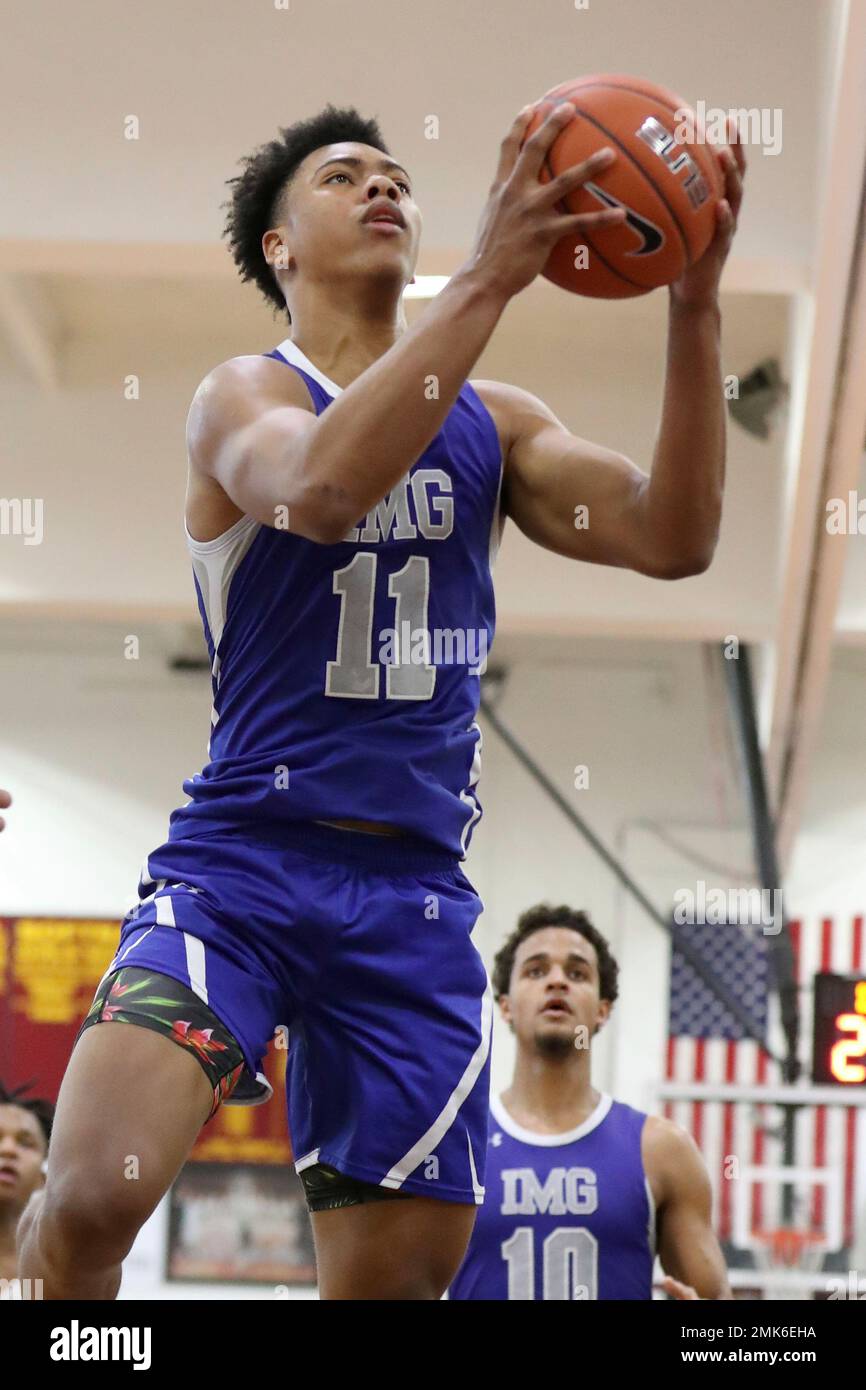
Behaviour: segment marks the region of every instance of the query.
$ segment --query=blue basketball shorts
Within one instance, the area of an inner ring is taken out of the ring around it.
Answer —
[[[103,979],[128,966],[157,972],[187,985],[210,1009],[240,1048],[245,1065],[224,1104],[259,1104],[272,1095],[261,1064],[269,1043],[287,1047],[287,1111],[296,1169],[324,1163],[357,1180],[408,1193],[464,1203],[482,1203],[487,1128],[492,1000],[486,969],[470,936],[483,904],[455,858],[420,840],[372,835],[312,823],[222,828],[171,838],[148,857],[139,887],[139,900],[121,924],[120,943]]]

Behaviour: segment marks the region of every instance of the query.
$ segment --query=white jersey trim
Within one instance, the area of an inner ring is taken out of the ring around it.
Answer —
[[[275,350],[290,362],[304,371],[310,376],[330,394],[334,396],[341,394],[343,389],[331,380],[297,347],[293,341],[289,338],[280,343]]]
[[[207,554],[218,550],[228,544],[248,527],[256,523],[254,518],[247,515],[243,515],[225,531],[213,539],[206,541],[202,541],[192,537],[184,518],[184,530],[187,546],[193,554]]]
[[[556,1134],[545,1134],[531,1131],[518,1124],[508,1112],[499,1096],[491,1095],[490,1106],[491,1112],[499,1127],[512,1137],[530,1145],[541,1147],[554,1147],[570,1144],[582,1138],[597,1128],[606,1117],[612,1107],[612,1096],[601,1092],[598,1104],[585,1121],[572,1130]]]
[[[657,1217],[655,1200],[649,1178],[646,1174],[644,1179],[649,1209],[649,1215],[647,1235],[649,1247],[653,1256],[657,1256]]]
[[[488,555],[488,569],[492,575],[500,547],[505,524],[506,516],[502,510],[502,496],[505,460],[500,448],[500,472],[490,532]]]
[[[233,576],[262,525],[254,517],[244,516],[223,534],[211,541],[201,542],[191,537],[185,523],[184,527],[193,567],[201,592],[214,650],[217,655],[226,619],[229,589]]]
[[[462,830],[460,839],[462,858],[466,857],[468,850],[468,843],[471,833],[482,814],[481,809],[473,790],[479,782],[481,773],[481,758],[483,739],[482,729],[474,719],[468,730],[477,734],[474,748],[468,786],[460,792],[460,801],[469,808],[471,813]]]

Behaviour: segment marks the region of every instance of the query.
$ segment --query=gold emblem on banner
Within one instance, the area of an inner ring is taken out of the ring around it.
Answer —
[[[20,918],[13,922],[11,950],[11,984],[15,993],[14,1008],[35,1023],[73,1024],[87,1009],[96,986],[112,958],[118,942],[118,924],[106,921],[35,918]]]

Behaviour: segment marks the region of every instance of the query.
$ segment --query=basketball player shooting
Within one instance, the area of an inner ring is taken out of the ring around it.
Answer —
[[[471,932],[482,905],[461,867],[478,816],[480,661],[494,634],[491,560],[506,516],[538,544],[565,556],[672,580],[701,572],[710,564],[719,525],[725,450],[718,288],[741,200],[743,160],[739,145],[715,152],[727,183],[710,248],[670,289],[667,367],[661,421],[649,476],[624,456],[571,434],[540,399],[510,384],[466,380],[510,301],[538,276],[555,242],[620,223],[623,208],[565,215],[556,202],[618,157],[603,152],[543,186],[539,178],[546,152],[575,111],[562,105],[523,143],[531,108],[521,111],[506,134],[472,253],[415,325],[407,329],[401,298],[417,264],[422,219],[409,173],[391,157],[376,123],[332,106],[252,154],[234,183],[227,230],[237,267],[290,319],[291,335],[269,354],[232,358],[208,374],[195,395],[188,420],[189,477],[185,521],[215,690],[208,765],[184,785],[189,802],[172,814],[167,841],[150,855],[117,949],[82,1027],[60,1092],[46,1187],[21,1219],[21,1274],[43,1279],[45,1298],[111,1299],[135,1236],[176,1177],[202,1127],[222,1102],[255,1104],[270,1096],[261,1062],[269,1042],[287,1037],[289,1130],[314,1229],[323,1299],[438,1299],[460,1265],[483,1194],[492,998]],[[435,636],[464,633],[464,659],[443,659]],[[576,506],[588,507],[589,527],[574,528]],[[126,1156],[137,1155],[137,1181],[127,1180]]]
[[[592,1044],[608,1022],[617,997],[619,968],[605,938],[582,911],[540,905],[525,912],[495,958],[493,984],[500,1010],[516,1041],[515,1066],[510,1086],[491,1102],[486,1191],[463,1264],[448,1294],[453,1301],[649,1300],[656,1254],[666,1274],[662,1286],[677,1301],[731,1299],[722,1253],[712,1227],[712,1189],[703,1159],[689,1133],[666,1119],[645,1114],[598,1091],[592,1084]]]

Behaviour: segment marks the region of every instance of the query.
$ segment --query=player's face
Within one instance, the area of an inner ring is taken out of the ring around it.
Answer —
[[[609,1005],[600,999],[598,965],[595,949],[584,937],[571,928],[549,927],[533,933],[519,947],[513,967],[505,1013],[520,1042],[549,1052],[572,1048],[581,1041],[588,1043],[609,1011]]]
[[[404,168],[377,149],[357,142],[339,142],[316,150],[303,161],[289,187],[283,206],[286,248],[299,272],[308,280],[333,279],[336,275],[359,273],[406,285],[411,280],[417,259],[422,217],[414,200],[411,179]],[[402,225],[363,220],[373,201],[385,204]]]
[[[14,1206],[24,1208],[31,1194],[43,1184],[42,1166],[46,1150],[44,1137],[39,1123],[31,1113],[16,1105],[0,1105],[0,1207]]]

